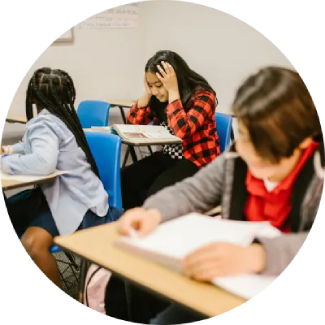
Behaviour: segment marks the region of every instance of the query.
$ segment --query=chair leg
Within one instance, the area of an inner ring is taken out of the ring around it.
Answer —
[[[56,258],[56,262],[64,265],[65,266],[63,270],[60,269],[60,266],[59,268],[59,272],[61,280],[64,284],[67,290],[70,290],[74,284],[75,283],[79,283],[79,278],[77,273],[76,272],[79,268],[71,254],[69,258],[67,254],[64,255],[70,260],[69,261],[63,260],[57,257]],[[65,275],[68,270],[70,270],[72,277],[73,275],[74,280],[72,284],[68,281],[67,280]],[[72,262],[70,259],[70,258],[72,258]]]
[[[78,292],[78,298],[79,302],[83,304],[84,294],[85,287],[85,283],[87,271],[88,262],[84,259],[81,260],[79,279]]]
[[[65,252],[66,257],[68,258],[72,266],[77,270],[79,270],[79,267],[76,262],[73,256],[74,255],[69,254],[71,253]]]
[[[123,169],[126,165],[129,157],[130,151],[129,147],[128,146],[124,157],[124,158],[122,166]]]
[[[122,106],[118,106],[120,110],[121,116],[124,123],[125,124],[127,124],[127,122],[124,110]]]
[[[122,167],[124,168],[126,165],[129,154],[131,155],[133,163],[134,163],[138,161],[137,156],[135,150],[133,146],[129,145],[126,152],[123,163]]]

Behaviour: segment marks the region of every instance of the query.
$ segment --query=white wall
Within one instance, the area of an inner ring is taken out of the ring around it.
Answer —
[[[133,29],[121,29],[91,30],[75,28],[75,41],[73,45],[52,45],[39,57],[18,89],[10,108],[10,113],[24,113],[25,91],[29,77],[35,69],[44,66],[57,67],[67,70],[72,76],[75,82],[77,91],[77,104],[83,99],[98,99],[102,100],[117,99],[136,99],[141,93],[143,88],[142,77],[145,62],[158,50],[167,49],[176,51],[185,59],[192,68],[204,76],[216,90],[219,101],[219,110],[229,110],[235,91],[244,78],[261,67],[267,65],[278,65],[291,67],[291,65],[278,49],[259,33],[239,20],[217,10],[194,4],[172,1],[141,2],[139,10],[139,28]],[[5,124],[4,139],[19,137],[23,132],[24,126]],[[112,112],[110,119],[112,123],[118,121],[119,115],[118,111]]]
[[[66,70],[72,77],[75,83],[77,92],[76,107],[80,101],[87,99],[109,100],[126,99],[136,99],[138,95],[142,90],[142,72],[144,64],[143,33],[142,27],[131,29],[81,29],[77,26],[74,28],[75,38],[74,44],[70,44],[56,43],[44,51],[31,68],[29,72],[21,83],[14,98],[10,108],[10,113],[24,114],[25,110],[25,94],[28,82],[34,70],[41,67],[48,66],[52,68],[60,68]],[[9,138],[16,138],[22,135],[25,127],[15,124],[6,124],[4,131],[4,141]],[[113,122],[121,122],[119,110],[113,109],[110,118]],[[134,82],[139,79],[139,83]]]
[[[173,50],[183,57],[191,67],[206,78],[216,91],[219,102],[219,109],[229,111],[235,92],[242,81],[257,69],[266,65],[279,65],[293,68],[291,64],[281,52],[269,41],[257,31],[236,18],[217,10],[196,4],[172,1],[159,1],[157,2],[146,2],[142,4],[142,18],[144,22],[144,33],[145,55],[147,59],[157,51],[163,49]]]

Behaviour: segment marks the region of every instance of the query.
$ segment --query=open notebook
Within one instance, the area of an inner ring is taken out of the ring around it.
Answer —
[[[111,127],[92,127],[91,129],[95,131],[111,133],[113,129],[123,140],[124,140],[132,143],[136,145],[145,144],[143,145],[166,144],[175,144],[182,143],[181,139],[175,136],[170,134],[169,131],[162,126],[148,125],[133,125],[119,124],[115,124]]]
[[[181,262],[188,254],[205,245],[215,242],[227,242],[242,246],[246,246],[250,245],[256,236],[273,237],[281,235],[281,233],[267,222],[246,222],[225,220],[213,218],[194,213],[190,214],[162,224],[153,232],[144,238],[128,237],[121,237],[116,243],[117,246],[123,248],[166,266],[178,272],[181,272]],[[215,285],[219,286],[230,292],[246,299],[250,299],[269,285],[276,278],[257,275],[243,275],[234,277],[216,278],[212,281]]]

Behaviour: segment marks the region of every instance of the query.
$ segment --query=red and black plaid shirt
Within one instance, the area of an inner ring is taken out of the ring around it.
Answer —
[[[184,158],[194,163],[200,168],[206,165],[216,158],[220,153],[219,138],[216,131],[215,113],[216,105],[216,99],[213,93],[203,90],[197,90],[188,103],[188,111],[186,112],[180,99],[174,101],[166,106],[168,125],[173,131],[175,135],[183,140],[183,152]],[[141,125],[145,125],[151,122],[157,122],[156,118],[152,118],[151,110],[149,106],[141,108],[137,108],[137,103],[128,111],[127,118],[131,124]]]

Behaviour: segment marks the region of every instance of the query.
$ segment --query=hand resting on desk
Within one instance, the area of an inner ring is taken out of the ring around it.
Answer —
[[[252,244],[248,247],[244,247],[227,243],[216,242],[205,246],[191,253],[184,259],[182,264],[184,273],[188,276],[196,280],[203,281],[210,281],[216,277],[232,276],[240,274],[249,274],[262,272],[265,267],[266,259],[265,252],[263,246],[259,244]],[[136,208],[128,211],[118,220],[118,231],[123,235],[132,237],[135,231],[138,236],[142,237],[152,232],[161,222],[161,215],[159,211],[155,209],[150,209]]]
[[[118,231],[123,235],[127,236],[131,236],[134,229],[140,237],[147,235],[151,232],[158,226],[161,221],[161,216],[159,210],[151,209],[147,210],[142,208],[135,208],[128,211],[119,219],[118,224]]]

